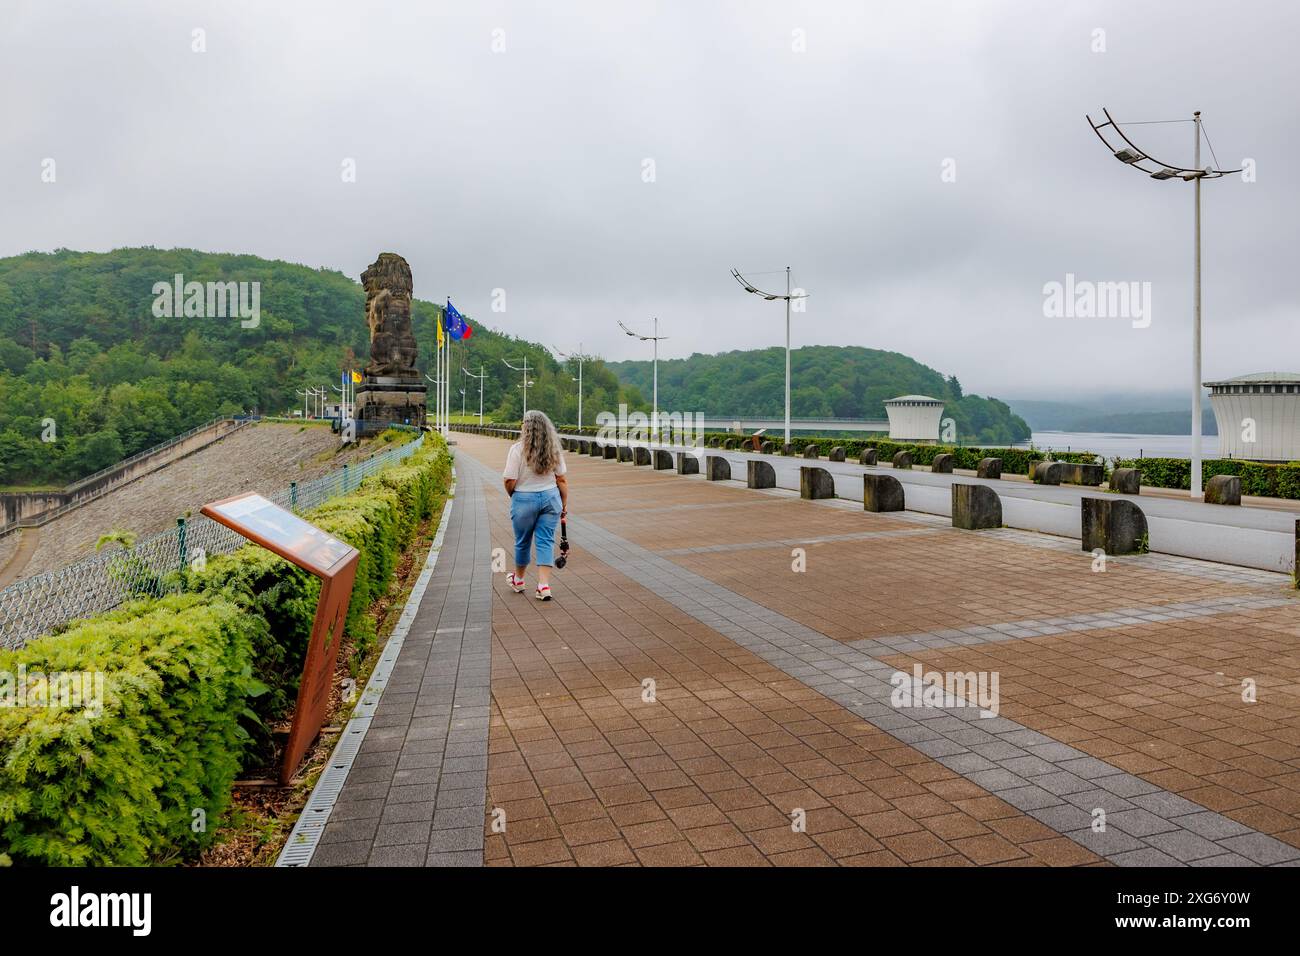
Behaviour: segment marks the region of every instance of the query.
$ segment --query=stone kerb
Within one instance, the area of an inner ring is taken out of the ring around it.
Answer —
[[[1241,505],[1242,484],[1240,476],[1222,475],[1217,475],[1210,478],[1204,488],[1204,501],[1211,504],[1228,505]]]
[[[1112,473],[1109,484],[1110,490],[1118,493],[1135,495],[1140,494],[1141,473],[1138,469],[1130,468],[1116,468]]]
[[[747,487],[755,489],[776,488],[776,477],[774,468],[770,463],[757,459],[749,459],[747,463]]]
[[[1099,549],[1108,555],[1118,555],[1140,553],[1147,549],[1148,527],[1144,513],[1134,502],[1120,498],[1085,497],[1081,501],[1081,543],[1083,551],[1092,552]]]
[[[823,468],[814,466],[800,466],[800,490],[801,498],[809,500],[835,498],[834,480],[830,472]]]
[[[951,517],[953,527],[968,530],[996,529],[1002,527],[1002,510],[999,496],[993,489],[985,485],[954,482],[951,488]]]
[[[880,512],[903,511],[905,507],[905,496],[902,484],[893,476],[885,474],[864,474],[864,510],[871,512]]]

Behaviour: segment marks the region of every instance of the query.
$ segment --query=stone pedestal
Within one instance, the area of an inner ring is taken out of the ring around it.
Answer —
[[[367,423],[363,430],[376,430],[394,424],[406,424],[418,427],[424,426],[426,422],[427,384],[420,378],[378,376],[365,375],[355,394],[355,418],[358,423]]]
[[[872,512],[904,511],[905,500],[904,491],[901,483],[893,476],[882,474],[864,474],[864,510]]]
[[[1118,493],[1136,495],[1140,493],[1141,471],[1131,468],[1116,468],[1112,473],[1109,484],[1111,490]]]
[[[1139,553],[1145,550],[1148,528],[1144,513],[1136,504],[1126,499],[1085,497],[1081,500],[1082,550],[1090,553],[1099,549],[1108,555]]]
[[[1206,483],[1204,491],[1204,502],[1223,505],[1241,505],[1242,484],[1240,477],[1227,475],[1215,475]]]
[[[835,498],[834,479],[826,469],[813,466],[802,466],[800,470],[800,488],[801,498],[811,500]]]
[[[977,477],[984,479],[1000,480],[1002,472],[1002,460],[999,458],[984,458],[979,461],[977,465]]]
[[[1002,511],[999,496],[993,489],[985,485],[954,483],[951,489],[951,517],[953,527],[968,530],[995,529],[1002,527]]]
[[[755,489],[763,489],[776,487],[775,471],[772,465],[764,461],[751,459],[747,463],[747,487]]]

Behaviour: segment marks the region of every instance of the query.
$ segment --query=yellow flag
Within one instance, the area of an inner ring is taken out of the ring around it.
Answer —
[[[354,384],[362,382],[362,375],[354,369],[351,373],[351,379]]]
[[[437,346],[440,350],[444,344],[444,336],[442,315],[439,315],[435,320],[437,332]]]

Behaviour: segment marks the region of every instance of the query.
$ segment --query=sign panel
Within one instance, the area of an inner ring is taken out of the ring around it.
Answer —
[[[280,783],[287,784],[322,728],[330,698],[339,647],[359,560],[359,551],[256,493],[248,493],[205,505],[201,512],[322,580],[321,590],[312,627],[290,733],[281,762]]]

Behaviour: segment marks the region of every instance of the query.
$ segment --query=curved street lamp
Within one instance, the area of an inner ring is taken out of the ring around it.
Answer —
[[[791,379],[790,346],[790,303],[792,299],[808,297],[806,293],[795,294],[791,287],[790,266],[785,269],[787,281],[787,291],[784,295],[777,293],[770,293],[757,289],[737,270],[733,268],[732,275],[747,292],[761,296],[767,301],[784,300],[786,305],[785,385],[785,416],[784,441],[787,446],[790,442],[790,383]]]
[[[657,317],[652,319],[654,334],[646,335],[631,330],[620,320],[617,325],[629,336],[640,339],[642,341],[653,341],[653,393],[651,431],[651,442],[657,444],[659,428],[657,405],[657,342],[669,338],[658,334]]]
[[[1192,442],[1190,496],[1196,498],[1202,496],[1202,407],[1201,403],[1202,375],[1201,220],[1201,181],[1223,177],[1243,170],[1220,170],[1201,166],[1200,151],[1202,124],[1200,111],[1195,111],[1191,121],[1195,126],[1194,167],[1181,167],[1161,162],[1135,144],[1104,107],[1105,122],[1098,123],[1085,116],[1095,133],[1118,160],[1147,174],[1150,178],[1161,181],[1177,179],[1194,183],[1194,266]],[[1108,135],[1122,143],[1118,148]]]

